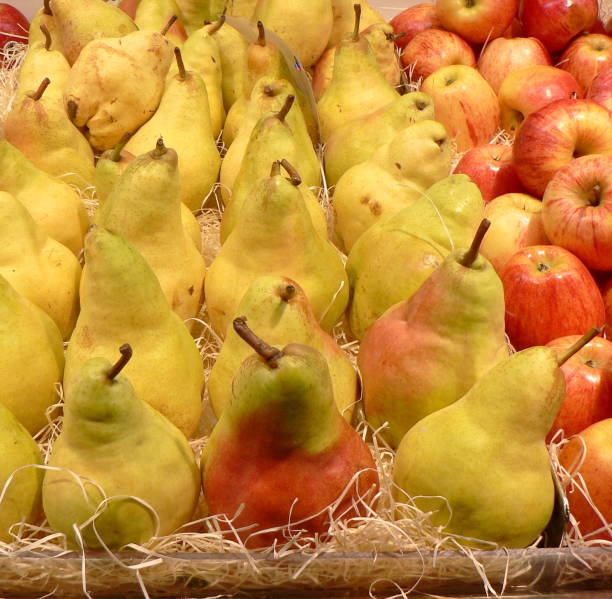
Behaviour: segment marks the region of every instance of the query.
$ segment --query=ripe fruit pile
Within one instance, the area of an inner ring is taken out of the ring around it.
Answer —
[[[395,500],[412,499],[443,531],[474,547],[524,547],[537,540],[551,517],[555,496],[546,441],[581,432],[588,451],[581,470],[600,515],[587,500],[574,502],[574,518],[590,541],[612,538],[612,344],[600,335],[612,297],[612,84],[612,42],[599,23],[596,0],[525,0],[518,16],[518,0],[459,3],[448,0],[409,8],[387,25],[370,6],[339,0],[264,1],[124,0],[119,8],[100,0],[47,0],[30,25],[28,50],[19,68],[17,91],[0,140],[0,310],[4,316],[0,336],[0,490],[0,541],[15,540],[20,521],[37,519],[40,503],[51,529],[64,533],[72,546],[118,548],[172,533],[190,521],[202,496],[209,515],[219,517],[219,535],[238,535],[248,549],[279,544],[299,532],[325,539],[332,519],[356,523],[376,508],[380,477],[367,444],[351,424],[361,416],[395,452]],[[58,382],[64,386],[63,422],[43,473],[35,436],[45,426]],[[203,305],[207,324],[223,343],[207,381],[195,337]],[[357,361],[363,384],[363,415],[356,413],[357,373],[331,333],[337,325],[360,343]],[[217,199],[222,204],[218,252],[205,245],[197,217]],[[204,396],[218,419],[197,460],[188,440],[199,435]],[[422,82],[419,91],[405,93],[397,48],[407,75]],[[559,456],[568,469],[579,451],[570,440]],[[489,144],[502,127],[515,145]],[[316,194],[322,185],[334,208],[327,214]],[[89,215],[81,198],[90,193],[98,202]],[[452,175],[453,148],[464,155]],[[505,335],[518,351],[510,354]]]

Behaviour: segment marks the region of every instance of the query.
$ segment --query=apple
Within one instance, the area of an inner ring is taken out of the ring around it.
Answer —
[[[574,159],[557,171],[547,186],[543,199],[542,218],[546,233],[553,244],[561,246],[572,252],[590,269],[603,271],[612,270],[612,149],[609,155],[593,154]]]
[[[468,42],[479,44],[498,37],[510,26],[517,12],[519,0],[436,0],[436,15],[442,27],[459,35]]]
[[[597,0],[523,0],[521,18],[525,35],[536,37],[541,40],[551,54],[559,52],[570,40],[583,31],[588,31],[596,25],[598,14],[598,5]]]
[[[549,182],[557,171],[576,157],[592,154],[612,154],[612,114],[595,102],[582,99],[558,100],[529,115],[520,128],[516,136],[513,148],[513,160],[517,174],[525,187],[533,195],[542,196]]]
[[[454,33],[437,29],[428,29],[415,35],[413,39],[407,44],[402,53],[401,60],[403,67],[407,69],[411,80],[416,80],[427,77],[443,66],[459,64],[476,67],[476,59],[472,48],[459,36]]]
[[[535,65],[509,73],[502,82],[498,93],[501,112],[501,126],[511,137],[515,135],[524,120],[532,113],[557,100],[583,96],[582,87],[570,73],[561,69],[547,65]]]
[[[598,34],[589,34],[577,38],[569,44],[561,56],[558,63],[561,68],[570,72],[585,90],[589,89],[596,76],[604,69],[612,64],[612,38],[606,35]]]
[[[502,37],[507,38],[519,37],[523,37],[522,25],[519,19],[515,17],[512,22],[506,30],[502,33]]]
[[[499,275],[508,261],[516,252],[525,247],[550,243],[544,231],[541,215],[542,203],[539,199],[520,193],[507,193],[495,198],[485,206],[484,215],[491,223],[482,243],[480,251],[491,263]]]
[[[612,417],[612,342],[601,337],[595,337],[561,366],[566,382],[566,390],[565,399],[545,441],[550,442],[559,430],[563,430],[564,438],[578,433],[597,421]],[[547,346],[555,348],[559,357],[579,339],[581,335],[570,335],[550,341]]]
[[[519,350],[538,345],[544,345],[555,338],[575,334],[581,335],[593,327],[602,326],[605,321],[604,302],[598,287],[591,274],[581,261],[569,251],[554,245],[527,246],[515,253],[507,262],[500,274],[504,289],[506,308],[506,331],[514,347]]]
[[[607,281],[603,287],[602,292],[606,313],[606,326],[604,330],[604,335],[609,339],[612,335],[612,276],[610,276]]]
[[[0,50],[4,48],[7,43],[13,41],[24,43],[28,41],[29,23],[28,19],[18,10],[9,4],[4,3],[0,3]]]
[[[587,95],[587,98],[599,104],[607,109],[607,110],[612,111],[612,65],[602,70],[593,81]]]
[[[565,488],[571,514],[577,523],[581,535],[592,545],[598,540],[612,542],[612,418],[607,418],[589,426],[574,437],[559,451],[559,463],[572,475],[572,482]],[[584,490],[588,491],[590,502],[585,496]],[[591,503],[597,508],[596,512]]]
[[[548,52],[541,42],[535,38],[505,38],[501,37],[494,40],[485,46],[478,60],[478,70],[489,83],[495,92],[498,93],[503,80],[512,72],[535,65],[551,65],[552,61]]]
[[[412,6],[404,10],[392,18],[389,23],[393,28],[395,34],[405,34],[395,40],[396,46],[402,49],[420,32],[428,29],[438,27],[438,22],[435,13],[435,5],[432,3],[420,3]]]
[[[515,172],[512,160],[512,146],[500,144],[482,144],[471,149],[463,156],[453,172],[467,174],[479,188],[485,202],[489,202],[494,198],[506,193],[523,192],[523,187]]]
[[[440,68],[425,79],[421,87],[421,91],[430,95],[434,103],[436,120],[443,124],[450,138],[454,138],[458,152],[464,152],[475,146],[490,142],[499,127],[499,103],[495,93],[487,82],[474,67],[463,65],[452,65]]]

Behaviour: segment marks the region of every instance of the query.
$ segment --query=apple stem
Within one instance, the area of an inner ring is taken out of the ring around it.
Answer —
[[[178,68],[180,80],[185,80],[186,76],[186,71],[182,57],[181,51],[178,47],[174,47],[174,52]]]
[[[260,338],[250,329],[246,323],[246,316],[233,319],[233,327],[237,334],[255,350],[266,362],[272,368],[278,368],[278,361],[283,355],[282,351],[268,344]]]
[[[353,41],[358,41],[359,37],[359,33],[361,13],[361,4],[353,4],[355,16],[354,28],[352,36]]]
[[[279,176],[280,174],[281,160],[277,160],[272,163],[272,165],[270,174],[270,178],[271,177]]]
[[[281,299],[285,302],[287,302],[291,300],[295,295],[296,291],[296,287],[294,285],[290,284],[283,289],[283,290],[280,294]]]
[[[44,93],[50,83],[50,79],[47,77],[45,77],[40,84],[37,90],[33,93],[27,94],[32,100],[36,101],[40,100]]]
[[[480,224],[476,232],[475,236],[469,249],[464,255],[463,258],[458,261],[461,265],[468,268],[472,266],[478,255],[480,247],[485,235],[489,228],[491,223],[488,219],[483,219]]]
[[[260,21],[257,22],[258,34],[258,38],[256,42],[258,45],[266,47],[266,44],[265,29],[263,23]]]
[[[167,152],[167,148],[164,144],[163,137],[160,136],[157,141],[155,149],[151,152],[151,156],[154,158],[158,158],[162,156]]]
[[[45,38],[45,50],[49,51],[51,47],[52,43],[52,39],[49,31],[46,25],[41,23],[40,28],[40,29],[43,34]]]
[[[290,178],[289,179],[292,184],[297,187],[303,182],[298,172],[292,164],[286,159],[281,159],[280,163],[288,173]]]
[[[107,373],[107,377],[112,381],[118,375],[131,359],[133,352],[131,346],[128,344],[123,344],[119,349],[121,356],[117,361],[111,368],[109,372]]]
[[[118,143],[113,150],[110,156],[110,160],[114,162],[119,162],[121,157],[121,153],[125,146],[129,140],[132,134],[128,132],[124,134]]]
[[[557,359],[558,366],[561,366],[595,337],[601,333],[601,328],[594,327],[586,333],[571,346]]]
[[[284,121],[285,118],[294,103],[295,96],[291,94],[287,96],[287,97],[283,106],[279,112],[275,115],[280,121]]]
[[[220,15],[219,19],[212,26],[208,31],[208,35],[212,35],[218,31],[224,24],[226,19],[225,12],[224,13]]]
[[[176,21],[178,19],[177,15],[172,15],[160,32],[162,36],[165,36],[169,30]]]

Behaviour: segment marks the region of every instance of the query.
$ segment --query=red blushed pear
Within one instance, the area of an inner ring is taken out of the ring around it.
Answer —
[[[607,418],[612,418],[612,342],[600,337],[595,337],[562,366],[566,382],[566,396],[547,438],[548,443],[561,428],[566,438],[579,433],[590,425]],[[547,345],[555,349],[560,356],[579,339],[578,334],[551,340]]]
[[[118,5],[120,9],[121,9],[133,19],[134,19],[139,5],[141,0],[122,0]]]
[[[378,488],[378,478],[373,459],[366,444],[344,419],[335,406],[329,369],[322,355],[312,347],[291,343],[281,350],[266,344],[249,329],[244,318],[234,319],[234,329],[257,352],[244,361],[233,383],[233,399],[225,408],[202,454],[203,490],[209,514],[225,514],[232,522],[238,533],[248,548],[265,547],[275,542],[281,544],[301,529],[311,535],[324,536],[330,524],[330,505],[334,504],[333,517],[345,520],[364,515]]]
[[[555,174],[547,186],[543,199],[542,217],[546,234],[553,244],[561,246],[572,252],[590,269],[605,271],[612,270],[612,153],[607,155],[593,154],[572,160]]]
[[[556,172],[575,158],[591,154],[612,154],[612,114],[595,102],[580,99],[556,101],[533,113],[525,120],[516,137],[513,149],[513,159],[516,171],[522,183],[531,194],[541,197]]]
[[[592,100],[612,112],[612,65],[602,70],[593,81],[587,95],[588,99]]]
[[[419,32],[432,28],[439,27],[437,19],[435,15],[435,3],[421,3],[410,7],[404,10],[391,19],[389,23],[393,28],[395,34],[405,34],[395,39],[396,47],[403,49]]]
[[[612,38],[604,34],[589,34],[577,38],[565,49],[558,62],[559,66],[573,75],[583,88],[588,90],[596,76],[607,67],[612,65]]]
[[[578,334],[593,327],[601,326],[605,320],[605,310],[602,296],[591,274],[581,261],[568,251],[552,244],[523,248],[509,259],[500,275],[504,288],[506,319],[506,331],[513,346],[518,350],[533,346],[541,346],[556,338],[573,334]]]
[[[575,482],[571,482],[566,488],[566,495],[569,502],[571,514],[578,524],[580,532],[590,544],[596,544],[597,540],[612,542],[612,460],[612,418],[608,418],[591,425],[583,430],[561,449],[559,456],[560,463],[572,475]],[[589,502],[581,490],[586,485],[590,498]],[[579,483],[578,477],[582,478],[583,484]]]

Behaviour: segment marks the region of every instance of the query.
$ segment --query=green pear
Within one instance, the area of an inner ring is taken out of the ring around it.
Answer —
[[[99,38],[119,38],[136,31],[137,27],[130,17],[122,10],[101,0],[50,0],[49,5],[60,35],[63,51],[69,63],[73,65],[84,47],[90,42]]]
[[[505,334],[505,311],[503,285],[490,263],[478,253],[478,248],[490,223],[484,219],[469,250],[459,249],[452,252],[409,299],[392,307],[369,328],[361,341],[358,362],[363,384],[364,409],[368,422],[378,430],[387,421],[388,427],[380,432],[393,449],[397,447],[405,433],[424,417],[458,400],[494,365],[508,356]]]
[[[4,277],[0,274],[0,311],[3,327],[0,333],[0,374],[3,383],[0,392],[0,405],[8,409],[31,434],[36,434],[47,424],[46,409],[57,401],[56,385],[61,383],[64,365],[64,357],[62,337],[56,325],[46,313],[15,290]]]
[[[127,340],[134,347],[135,356],[126,370],[138,396],[162,413],[187,436],[193,436],[199,423],[201,411],[201,397],[204,381],[202,362],[196,345],[183,322],[168,304],[157,277],[141,254],[121,237],[103,228],[96,227],[87,235],[85,249],[85,265],[81,282],[81,311],[67,351],[64,378],[65,393],[70,394],[79,376],[80,369],[87,360],[93,357],[113,358],[119,345]]]
[[[380,220],[368,229],[357,241],[350,252],[346,266],[352,293],[348,316],[351,330],[357,339],[361,339],[369,327],[387,310],[394,305],[411,297],[415,292],[455,247],[468,247],[483,216],[484,204],[479,188],[465,175],[452,175],[436,183],[410,205],[385,219]]]
[[[10,411],[0,403],[0,542],[9,543],[13,540],[11,533],[11,526],[24,522],[34,522],[38,517],[40,512],[41,490],[43,479],[43,469],[35,467],[42,464],[42,457],[39,449],[35,441]]]
[[[85,547],[118,549],[129,543],[143,544],[153,536],[168,535],[189,521],[196,507],[199,494],[200,478],[194,455],[184,434],[166,418],[140,398],[127,377],[119,374],[131,356],[131,347],[127,344],[119,348],[123,356],[113,365],[105,358],[93,358],[83,363],[65,402],[63,428],[53,447],[43,484],[43,507],[51,528],[66,535],[71,545],[79,547],[82,540]],[[76,538],[75,527],[79,529],[80,539]],[[94,523],[88,522],[97,513]]]
[[[453,152],[444,126],[436,121],[425,120],[406,127],[398,132],[390,141],[379,148],[370,159],[349,169],[339,180],[334,191],[333,200],[336,233],[347,251],[351,249],[362,234],[377,221],[398,212],[423,195],[429,187],[450,174]]]
[[[332,30],[328,44],[328,47],[337,45],[345,36],[353,31],[354,23],[354,6],[355,0],[332,0],[333,23]],[[374,10],[366,0],[360,0],[361,14],[360,19],[361,25],[361,31],[372,25],[378,23],[384,23],[385,19],[375,10]]]
[[[226,0],[175,0],[179,9],[180,15],[188,35],[200,28],[205,21],[216,19],[223,11],[226,4]]]
[[[161,134],[167,146],[174,148],[178,155],[180,178],[180,199],[190,210],[197,210],[201,207],[218,178],[221,160],[211,126],[206,87],[201,76],[192,71],[186,71],[182,64],[180,51],[175,49],[176,58],[180,65],[179,72],[168,79],[161,103],[154,116],[132,136],[126,145],[126,150],[136,155],[141,155],[153,148]]]
[[[558,361],[554,348],[538,346],[511,355],[485,373],[460,400],[423,418],[406,433],[398,447],[394,469],[395,497],[402,501],[406,495],[413,497],[418,508],[430,514],[432,523],[443,528],[445,533],[459,535],[461,544],[485,548],[500,546],[511,548],[525,547],[535,541],[551,518],[555,498],[550,459],[544,440],[565,397],[565,378],[559,366],[594,335],[586,336]]]
[[[207,274],[205,288],[208,313],[214,330],[223,337],[243,295],[254,280],[265,274],[286,276],[296,281],[304,290],[323,329],[329,331],[341,318],[348,300],[348,283],[341,256],[334,246],[319,235],[314,227],[301,193],[293,183],[280,175],[280,163],[275,163],[270,176],[261,180],[243,205],[234,228],[217,255]]]
[[[286,277],[274,276],[264,276],[255,280],[248,288],[237,307],[236,315],[245,318],[251,328],[274,345],[284,345],[291,342],[300,343],[317,349],[326,359],[332,380],[333,392],[337,408],[348,422],[352,420],[357,392],[357,379],[356,372],[347,356],[331,336],[320,327],[305,293],[296,282]],[[219,355],[211,371],[208,383],[208,392],[213,409],[218,418],[232,397],[232,382],[242,363],[252,352],[232,328],[227,334]]]
[[[160,137],[155,149],[134,159],[124,171],[96,216],[97,224],[108,229],[121,236],[140,252],[153,270],[172,309],[184,320],[195,318],[200,309],[206,268],[203,257],[186,234],[181,219],[181,203],[179,197],[178,157],[173,149],[165,147]]]
[[[48,77],[41,81],[39,88],[34,94],[25,96],[21,101],[15,104],[5,119],[4,124],[5,138],[31,160],[38,168],[83,190],[94,185],[94,155],[90,145],[85,138],[69,119],[62,105],[51,97],[46,98],[46,90],[51,82]]]
[[[50,0],[43,0],[43,6],[39,9],[31,20],[28,35],[28,52],[32,49],[35,44],[47,45],[47,50],[56,50],[60,52],[65,61],[63,53],[63,49],[57,24],[50,7]],[[47,30],[45,34],[44,28]]]
[[[72,66],[64,90],[64,100],[69,117],[78,128],[86,128],[86,135],[94,150],[102,151],[113,148],[126,133],[134,132],[153,116],[157,109],[163,94],[165,78],[172,59],[172,45],[161,33],[148,31],[136,31],[120,38],[99,38],[89,43]]]
[[[338,128],[329,138],[325,146],[325,167],[326,181],[329,186],[335,185],[343,174],[351,167],[370,159],[378,148],[391,141],[398,132],[408,126],[424,120],[434,120],[434,107],[431,98],[422,92],[411,92],[378,110],[355,119]]]

